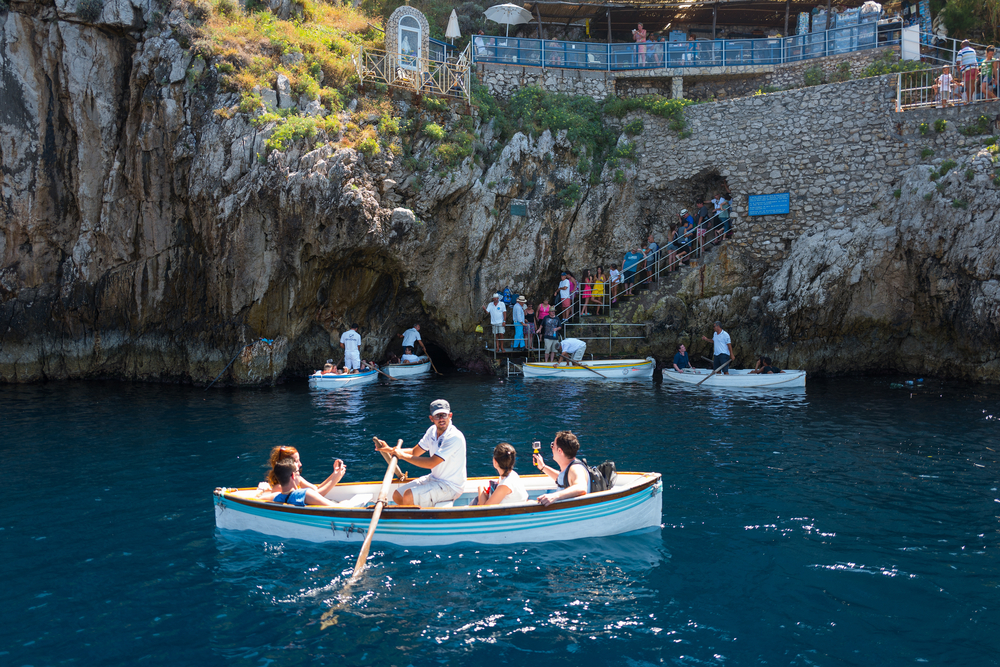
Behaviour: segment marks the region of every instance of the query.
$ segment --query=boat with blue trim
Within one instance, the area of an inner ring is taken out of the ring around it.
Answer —
[[[376,382],[378,379],[378,371],[374,370],[368,370],[355,373],[345,374],[336,374],[330,373],[324,374],[320,371],[317,371],[308,378],[310,387],[325,389],[337,389],[347,387],[353,387]]]
[[[402,546],[430,546],[463,543],[492,544],[534,543],[639,533],[659,529],[662,521],[662,482],[660,473],[618,472],[616,485],[609,490],[560,501],[544,506],[537,502],[538,496],[555,490],[553,480],[546,475],[521,476],[529,495],[528,502],[482,506],[470,505],[481,486],[492,478],[468,479],[462,494],[455,500],[432,507],[388,505],[383,511],[373,540]],[[327,496],[341,506],[295,506],[259,500],[256,489],[217,489],[215,493],[216,526],[222,531],[252,531],[263,535],[314,542],[362,542],[365,538],[381,482],[338,484]],[[399,485],[393,481],[389,495]]]
[[[653,356],[642,359],[621,359],[591,360],[575,362],[526,362],[521,366],[525,378],[585,379],[640,380],[652,379],[655,363]]]

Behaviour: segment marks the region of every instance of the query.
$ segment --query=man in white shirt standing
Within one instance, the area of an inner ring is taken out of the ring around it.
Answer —
[[[482,307],[490,316],[495,345],[494,350],[499,353],[504,353],[503,343],[502,339],[505,327],[506,307],[504,303],[500,300],[501,296],[499,293],[494,293],[490,303]]]
[[[390,447],[385,441],[377,440],[375,449],[420,468],[429,469],[430,473],[397,488],[393,495],[394,502],[399,505],[414,505],[422,507],[432,507],[437,503],[450,501],[462,494],[467,477],[466,468],[466,441],[464,435],[452,423],[452,415],[448,401],[439,398],[430,404],[432,424],[417,445],[411,448]]]
[[[562,311],[558,314],[561,319],[568,319],[572,317],[571,304],[571,296],[570,292],[571,284],[566,272],[562,272],[557,291],[557,294],[560,300]]]
[[[713,361],[713,365],[714,369],[718,369],[728,362],[730,362],[734,359],[730,335],[723,330],[721,322],[717,321],[714,324],[714,332],[712,340],[714,344]],[[721,374],[729,375],[729,365],[722,369]],[[703,341],[709,341],[708,337],[702,336]]]
[[[340,345],[344,352],[344,362],[346,371],[357,370],[360,368],[360,354],[359,349],[362,342],[360,335],[357,330],[360,326],[356,323],[353,323],[348,331],[344,332],[340,338]]]
[[[572,360],[577,362],[582,361],[586,348],[586,343],[580,339],[572,338],[566,338],[560,342],[561,350],[560,357],[568,361]]]

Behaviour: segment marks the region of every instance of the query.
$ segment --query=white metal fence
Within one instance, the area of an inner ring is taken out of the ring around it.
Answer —
[[[994,60],[958,71],[958,66],[946,65],[923,70],[898,73],[896,111],[932,107],[946,107],[961,104],[994,101],[998,99],[998,80],[1000,80],[1000,61]]]

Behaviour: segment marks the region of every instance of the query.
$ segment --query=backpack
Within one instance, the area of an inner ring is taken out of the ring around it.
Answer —
[[[501,294],[501,300],[508,308],[512,308],[518,297],[518,295],[513,292],[510,287],[505,287]]]
[[[595,467],[588,464],[586,459],[581,459],[588,472],[590,479],[590,485],[591,493],[595,493],[612,489],[617,481],[617,475],[615,463],[612,461],[607,461]]]

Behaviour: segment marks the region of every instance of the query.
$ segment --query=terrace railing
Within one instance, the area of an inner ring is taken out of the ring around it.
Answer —
[[[897,75],[897,112],[922,108],[951,106],[996,101],[1000,92],[998,88],[998,78],[1000,78],[1000,61],[995,61],[992,65],[980,63],[979,67],[964,72],[958,72],[956,67],[950,66],[948,76],[943,78],[944,66],[909,72],[902,72]]]
[[[892,31],[881,29],[878,23],[871,22],[820,32],[781,38],[710,40],[687,42],[647,42],[642,44],[575,42],[508,37],[476,36],[472,43],[473,62],[509,65],[609,71],[622,71],[667,68],[698,68],[728,66],[775,65],[869,49],[899,43],[898,28]]]
[[[423,58],[418,58],[362,47],[354,57],[355,67],[362,84],[375,82],[420,93],[460,98],[471,101],[471,71],[470,50],[468,46],[457,58],[445,62]]]

